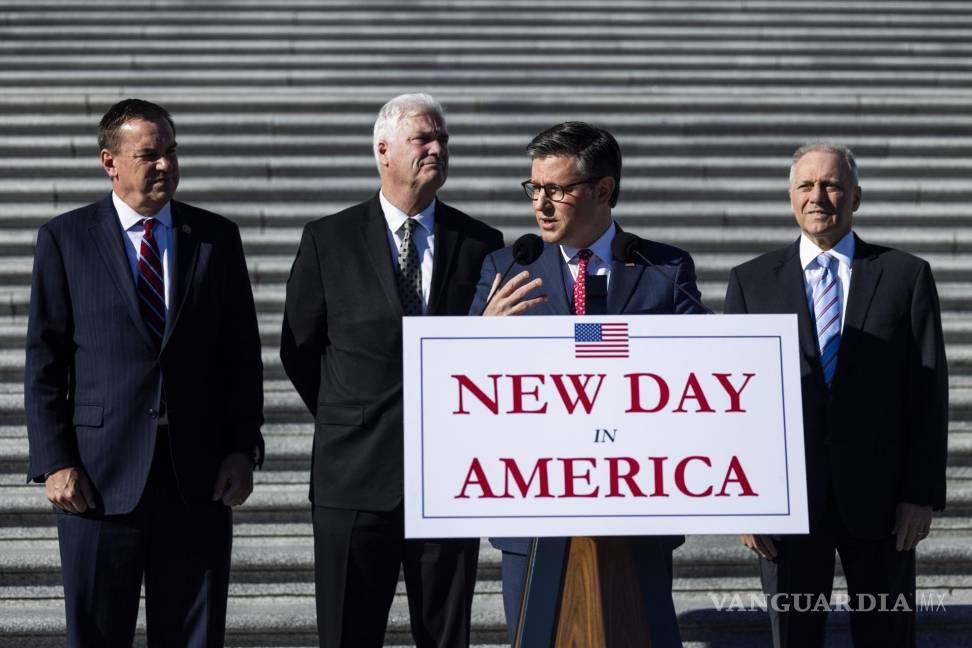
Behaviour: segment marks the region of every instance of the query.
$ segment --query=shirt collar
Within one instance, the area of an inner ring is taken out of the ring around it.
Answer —
[[[405,221],[409,216],[392,204],[385,196],[383,192],[379,192],[379,199],[385,219],[389,228],[393,232],[398,232],[403,226]],[[428,233],[434,232],[434,216],[436,204],[436,199],[434,198],[423,210],[413,217]]]
[[[848,268],[852,268],[855,249],[855,239],[852,231],[850,231],[828,252],[842,264]],[[800,245],[800,258],[803,269],[806,270],[823,251],[804,234],[801,234]]]
[[[586,248],[591,250],[598,259],[605,264],[610,265],[612,258],[611,245],[616,233],[616,225],[613,221],[605,231],[595,242]],[[569,263],[576,257],[581,248],[577,248],[561,244],[560,249],[565,261]]]
[[[122,226],[126,231],[136,226],[144,219],[149,218],[137,212],[121,199],[116,193],[112,192],[112,200]],[[163,207],[155,214],[150,218],[155,218],[160,223],[169,228],[172,228],[171,201],[167,201]]]

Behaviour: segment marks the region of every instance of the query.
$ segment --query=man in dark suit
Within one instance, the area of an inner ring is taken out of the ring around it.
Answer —
[[[28,479],[46,483],[46,494],[55,507],[64,583],[68,639],[70,648],[129,648],[132,643],[144,574],[148,645],[205,648],[223,646],[232,534],[231,506],[242,504],[252,490],[252,470],[262,454],[262,364],[254,305],[238,228],[221,216],[172,200],[179,179],[174,124],[163,107],[130,98],[112,106],[101,120],[98,136],[102,166],[112,181],[112,193],[95,203],[59,216],[40,228],[37,239],[26,347],[25,395],[30,452]]]
[[[484,315],[582,315],[588,313],[588,286],[595,276],[607,279],[606,314],[681,314],[705,312],[696,283],[694,264],[688,253],[672,246],[643,240],[639,251],[655,265],[651,268],[642,263],[627,264],[613,260],[611,249],[613,238],[620,229],[611,216],[620,192],[621,151],[614,137],[605,130],[579,122],[565,122],[538,134],[526,149],[532,158],[532,178],[522,184],[533,208],[545,246],[539,259],[528,267],[514,266],[519,272],[507,283],[499,287],[500,273],[508,267],[513,257],[510,247],[490,255],[484,262],[471,314],[479,314],[492,293]],[[681,645],[671,594],[672,550],[684,542],[684,537],[631,538],[633,556],[639,568],[640,584],[648,612],[652,646],[659,648]],[[518,621],[530,540],[525,538],[492,538],[492,545],[501,550],[504,604],[511,641]]]
[[[281,349],[284,368],[316,421],[311,473],[318,628],[321,646],[356,648],[381,647],[399,572],[403,565],[414,640],[419,648],[468,646],[479,539],[405,540],[403,524],[403,459],[402,316],[466,314],[484,255],[502,246],[502,234],[435,199],[448,174],[448,134],[440,105],[426,94],[395,97],[380,110],[374,129],[374,151],[381,178],[381,191],[366,202],[306,225],[288,283]]]
[[[947,435],[947,374],[938,298],[929,264],[910,254],[865,242],[852,232],[852,218],[861,201],[856,162],[847,147],[816,143],[796,150],[791,168],[789,193],[792,209],[802,233],[797,242],[732,269],[725,305],[726,313],[796,313],[798,317],[810,531],[807,536],[743,536],[743,543],[759,555],[763,590],[771,596],[769,605],[775,646],[823,646],[826,606],[800,612],[831,595],[836,550],[840,557],[849,590],[850,625],[855,646],[915,646],[915,547],[929,532],[933,510],[944,508]]]

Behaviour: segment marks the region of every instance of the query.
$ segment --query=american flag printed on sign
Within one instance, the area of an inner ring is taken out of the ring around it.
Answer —
[[[627,323],[575,323],[575,358],[629,358],[629,336]]]

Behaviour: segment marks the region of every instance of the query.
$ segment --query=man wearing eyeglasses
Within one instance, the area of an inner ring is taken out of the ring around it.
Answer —
[[[588,285],[595,283],[590,277],[603,277],[607,287],[606,314],[702,313],[693,260],[687,252],[661,243],[642,241],[639,250],[654,265],[626,264],[612,259],[611,244],[620,228],[611,215],[620,192],[621,154],[615,138],[606,130],[580,122],[564,122],[538,134],[526,149],[532,160],[531,179],[522,184],[531,202],[545,246],[539,259],[529,267],[513,266],[519,273],[501,287],[499,270],[507,268],[514,257],[509,247],[486,256],[471,313],[479,314],[488,302],[484,315],[593,315]],[[671,596],[672,561],[671,552],[685,540],[681,537],[640,537],[631,539],[650,625],[652,647],[682,646]],[[511,640],[517,624],[530,540],[525,538],[492,538],[491,543],[503,553],[502,571],[505,613]]]

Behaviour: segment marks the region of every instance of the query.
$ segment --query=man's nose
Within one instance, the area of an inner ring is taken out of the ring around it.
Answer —
[[[819,204],[828,202],[826,189],[822,183],[817,183],[813,185],[810,194],[810,198],[814,203]]]
[[[538,210],[544,210],[552,202],[543,187],[538,187],[534,193],[532,199],[534,209]]]
[[[446,157],[448,153],[447,145],[440,140],[434,138],[427,146],[428,155],[435,155],[441,157]]]

